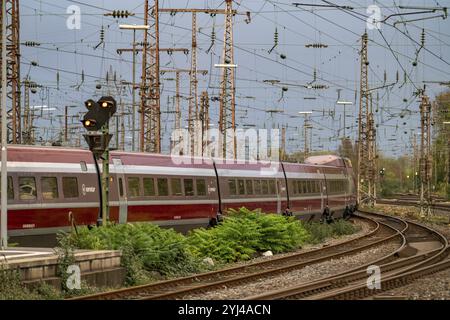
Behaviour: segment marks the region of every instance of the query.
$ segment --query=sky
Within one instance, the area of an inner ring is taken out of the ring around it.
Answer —
[[[323,6],[295,5],[290,1],[240,0],[232,4],[240,12],[251,11],[251,23],[246,23],[245,16],[237,15],[234,19],[234,50],[236,69],[236,120],[239,128],[287,128],[287,152],[303,150],[303,117],[297,112],[312,111],[312,151],[336,151],[343,134],[344,106],[335,104],[338,99],[354,102],[346,107],[346,135],[355,140],[357,135],[357,115],[359,103],[360,65],[359,55],[362,34],[367,30],[369,39],[369,88],[383,88],[373,91],[373,106],[378,127],[377,144],[380,151],[393,157],[411,153],[411,134],[419,128],[417,89],[424,87],[424,81],[448,81],[450,73],[450,20],[441,18],[443,11],[413,15],[397,15],[422,10],[400,9],[399,6],[444,7],[450,5],[450,1],[361,1],[345,0],[331,3],[353,8],[322,7],[329,1],[311,0],[299,3]],[[106,86],[96,90],[97,84],[105,82],[106,72],[116,74],[116,80],[132,81],[132,53],[117,54],[117,48],[132,48],[132,31],[119,29],[119,24],[143,24],[144,0],[119,1],[115,0],[72,1],[29,0],[20,2],[21,43],[28,41],[39,42],[39,46],[21,46],[21,79],[28,78],[42,86],[30,99],[31,106],[49,106],[46,110],[36,113],[37,138],[45,142],[59,138],[63,124],[64,106],[70,106],[72,132],[71,139],[76,141],[84,130],[78,122],[85,111],[83,103],[86,99],[103,95]],[[222,59],[224,17],[198,13],[198,69],[208,70],[207,76],[199,75],[199,94],[206,89],[211,97],[219,95],[221,70],[213,66]],[[191,13],[160,14],[160,47],[191,48]],[[174,75],[169,73],[162,76],[161,116],[163,135],[163,152],[168,153],[170,135],[173,129],[175,84]],[[160,8],[225,8],[224,1],[160,0]],[[176,52],[171,55],[161,52],[161,68],[190,68],[191,56]],[[127,149],[131,149],[131,90],[126,86],[120,93],[126,109],[126,137]],[[381,29],[367,29],[368,7],[374,5],[380,8],[380,16],[387,21],[381,24]],[[181,84],[182,102],[182,118],[186,121],[189,95],[189,77],[184,73]],[[67,7],[77,5],[81,13],[80,29],[69,29]],[[447,88],[438,84],[426,83],[426,92],[432,99]],[[136,14],[126,19],[119,19],[103,15],[113,10],[127,10]],[[210,101],[211,123],[217,125],[219,102]],[[140,79],[142,57],[139,53],[136,57],[136,79]],[[321,90],[308,89],[303,86],[312,82],[327,86]],[[326,44],[326,48],[307,48],[306,44]],[[425,46],[420,49],[422,29],[425,31]],[[137,42],[142,42],[142,31],[137,31]],[[435,18],[419,21],[403,22],[426,17]],[[211,35],[214,29],[216,40],[212,44]],[[278,42],[276,47],[274,39],[277,30]],[[101,28],[105,37],[101,43]]]

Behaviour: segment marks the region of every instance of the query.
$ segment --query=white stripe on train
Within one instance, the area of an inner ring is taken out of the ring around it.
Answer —
[[[150,166],[128,165],[122,165],[119,170],[112,164],[109,171],[113,174],[119,173],[132,174],[147,174],[158,175],[181,176],[192,176],[215,177],[214,168],[208,169],[173,167]],[[95,173],[95,166],[92,164],[87,164],[87,171],[81,171],[81,164],[73,163],[34,162],[16,162],[8,161],[8,172],[43,173]],[[267,170],[246,170],[218,169],[219,177],[250,177],[273,178],[284,179],[283,172],[280,171],[274,174]],[[287,172],[288,179],[314,179],[323,180],[323,173],[311,173]],[[326,174],[326,179],[346,179],[349,177],[344,174]]]
[[[98,202],[74,202],[72,203],[64,202],[62,203],[44,203],[22,204],[8,204],[8,209],[15,210],[42,209],[77,208],[94,208],[98,207]],[[209,204],[213,205],[217,204],[218,199],[191,200],[187,199],[182,199],[178,200],[127,200],[127,207],[134,206],[159,205],[188,205]],[[256,202],[278,202],[278,198],[236,198],[222,199],[222,203],[231,204],[229,203]],[[320,200],[323,198],[319,195],[313,195],[315,196],[301,197],[290,197],[290,201]],[[330,195],[328,199],[341,198],[344,202],[344,198],[350,196],[345,194],[341,194],[337,195]],[[119,201],[109,201],[110,206],[115,207],[119,206]],[[285,199],[280,201],[286,201]]]

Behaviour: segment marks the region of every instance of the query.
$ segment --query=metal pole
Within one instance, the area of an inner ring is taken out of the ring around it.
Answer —
[[[346,106],[344,103],[344,117],[343,124],[344,126],[343,130],[344,136],[344,141],[346,138]]]
[[[7,107],[6,103],[7,99],[7,63],[6,32],[7,21],[6,10],[6,1],[2,1],[2,53],[2,79],[1,102],[1,175],[1,208],[0,231],[1,249],[8,247],[7,236]]]
[[[132,151],[135,151],[135,133],[136,126],[135,124],[136,120],[136,116],[135,95],[135,67],[136,57],[135,59],[136,53],[136,31],[137,30],[133,29],[133,45],[132,74]]]
[[[68,106],[65,106],[65,124],[64,137],[64,141],[67,145],[68,141]]]
[[[102,199],[102,226],[106,225],[106,224],[109,219],[109,147],[107,146],[105,151],[103,155],[102,168],[102,183],[101,187]],[[104,137],[109,136],[109,121],[104,127],[102,131]]]
[[[97,226],[102,226],[103,224],[102,218],[103,216],[103,202],[102,181],[100,172],[96,155],[92,152],[93,157],[96,170],[97,174],[98,182],[98,189],[100,189],[99,196],[99,201],[100,203],[99,208],[99,212],[97,222]]]

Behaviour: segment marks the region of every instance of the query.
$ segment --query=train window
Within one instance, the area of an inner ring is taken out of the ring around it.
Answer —
[[[13,180],[11,176],[8,176],[7,179],[7,199],[14,199],[14,195]]]
[[[229,186],[229,191],[230,195],[236,195],[237,193],[236,184],[236,180],[232,179],[231,178],[228,182]]]
[[[290,182],[289,180],[288,184],[289,182],[289,188],[290,194],[296,194],[296,188],[295,181]]]
[[[168,180],[164,178],[158,178],[157,181],[158,195],[161,196],[168,196]]]
[[[194,184],[193,179],[184,179],[184,185],[185,195],[188,196],[193,196],[195,195],[194,190]]]
[[[244,195],[245,193],[245,185],[244,180],[238,180],[238,187],[239,195]]]
[[[78,186],[78,182],[76,177],[63,177],[62,180],[63,192],[64,198],[75,198],[79,197]]]
[[[154,179],[152,178],[143,178],[144,194],[144,196],[155,196],[155,192]]]
[[[268,182],[267,180],[263,180],[261,181],[262,187],[262,194],[266,194],[265,195],[269,193],[269,189]]]
[[[303,193],[301,181],[300,180],[296,180],[295,182],[297,186],[297,190],[298,194],[302,194]]]
[[[13,180],[11,176],[7,176],[7,199],[9,200],[14,199],[14,195]],[[1,191],[0,189],[0,193],[1,195]]]
[[[140,196],[141,195],[140,188],[140,179],[137,177],[129,177],[128,180],[128,193],[130,197],[131,198],[135,198]]]
[[[172,195],[175,196],[182,196],[183,194],[182,190],[181,179],[171,179],[171,185]]]
[[[198,179],[196,180],[197,194],[199,196],[205,196],[206,194],[206,181],[203,179]]]
[[[261,194],[261,181],[259,180],[255,180],[254,183],[255,194]]]
[[[36,191],[36,185],[35,178],[33,177],[19,177],[19,199],[22,200],[32,200],[36,199],[37,192]]]
[[[269,193],[272,194],[276,194],[277,192],[276,187],[275,180],[269,180]]]
[[[123,197],[124,195],[123,185],[123,181],[122,178],[119,178],[119,193],[120,197]]]
[[[85,161],[80,161],[81,170],[84,172],[87,172],[87,165]]]
[[[57,179],[56,177],[42,177],[41,180],[41,186],[42,198],[46,200],[50,200],[58,198],[58,194]]]
[[[253,184],[252,180],[246,180],[246,187],[247,195],[253,195]]]

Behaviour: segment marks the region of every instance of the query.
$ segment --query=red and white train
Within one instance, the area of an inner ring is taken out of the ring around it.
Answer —
[[[303,220],[319,220],[328,209],[337,218],[356,209],[355,182],[351,162],[347,159],[334,156],[310,157],[305,164],[279,163],[268,165],[264,163],[254,163],[199,161],[175,164],[186,158],[174,158],[170,156],[127,152],[111,152],[109,201],[110,207],[110,220],[119,223],[149,221],[183,231],[198,226],[206,226],[215,220],[219,213],[225,213],[228,208],[246,207],[250,209],[260,208],[263,212],[282,213],[288,211]],[[72,217],[77,225],[96,225],[99,208],[99,190],[97,177],[91,152],[87,150],[51,147],[8,146],[8,233],[12,240],[24,245],[33,244],[39,239],[70,227]]]

